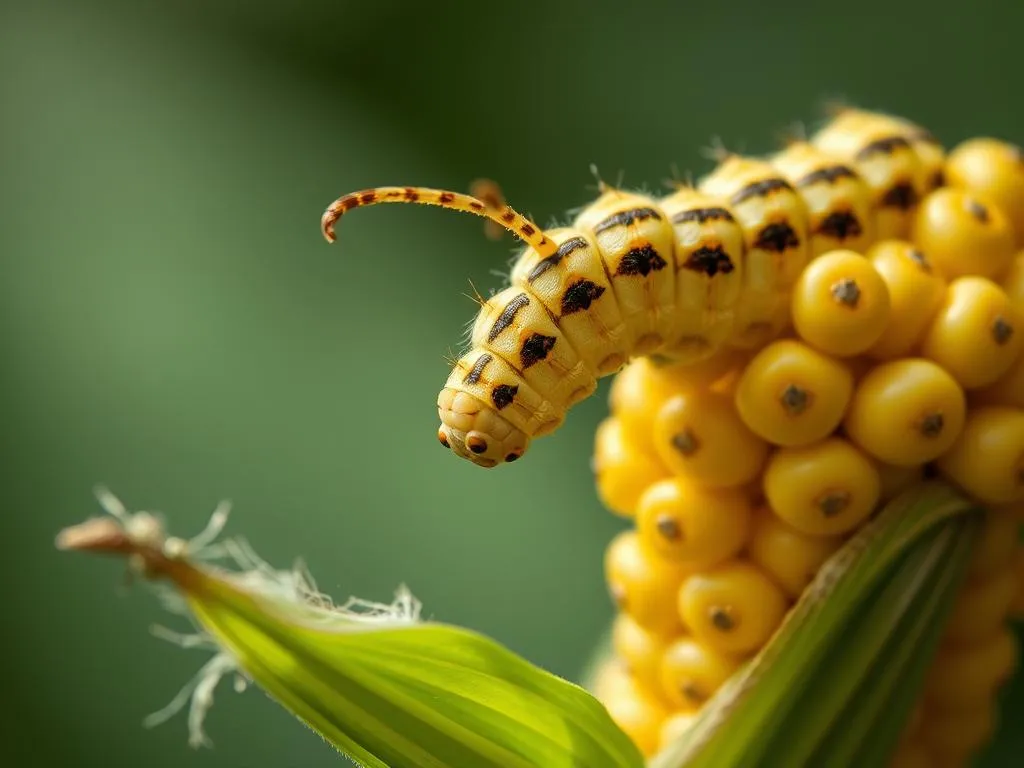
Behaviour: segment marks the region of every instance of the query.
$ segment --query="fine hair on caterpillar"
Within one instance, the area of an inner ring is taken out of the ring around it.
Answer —
[[[906,237],[917,202],[940,182],[944,150],[927,132],[906,120],[844,106],[810,138],[794,136],[780,152],[761,159],[717,151],[718,166],[696,184],[678,184],[664,197],[624,190],[601,181],[598,197],[579,211],[569,226],[543,229],[507,204],[492,183],[474,186],[490,193],[483,197],[421,187],[380,187],[344,195],[327,208],[320,223],[324,236],[333,243],[336,220],[354,208],[384,203],[428,204],[475,214],[515,234],[527,245],[512,266],[509,286],[483,301],[472,327],[468,350],[457,360],[438,398],[439,442],[479,466],[490,467],[521,458],[532,439],[558,429],[570,407],[593,394],[600,378],[616,373],[632,358],[652,355],[665,364],[688,365],[730,348],[755,349],[783,333],[790,326],[789,303],[792,286],[808,262],[825,252],[841,248],[863,253],[875,240]]]

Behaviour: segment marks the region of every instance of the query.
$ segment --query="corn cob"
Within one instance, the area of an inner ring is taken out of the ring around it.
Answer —
[[[990,509],[964,584],[929,672],[922,699],[891,762],[891,766],[963,766],[989,740],[998,722],[997,691],[1018,664],[1018,650],[1007,624],[1024,613],[1024,553],[1018,537],[1024,506],[1024,250],[1024,169],[1019,152],[997,140],[966,141],[947,156],[925,132],[898,119],[851,110],[841,114],[809,142],[781,153],[772,161],[789,180],[825,166],[822,158],[849,162],[868,183],[872,216],[866,229],[884,238],[858,237],[857,248],[825,246],[819,237],[806,264],[787,274],[777,260],[759,268],[774,276],[773,288],[736,315],[772,326],[760,339],[731,337],[733,347],[693,364],[651,357],[633,360],[612,380],[609,417],[598,428],[594,460],[598,495],[613,512],[636,523],[608,548],[607,581],[618,610],[613,635],[614,665],[628,685],[601,692],[616,718],[617,691],[629,690],[629,731],[648,756],[679,736],[715,691],[766,643],[824,562],[887,501],[928,476],[939,475]],[[727,181],[762,166],[731,159],[700,186],[701,192],[728,195]],[[814,232],[831,202],[805,194]],[[885,135],[903,138],[881,147]]]

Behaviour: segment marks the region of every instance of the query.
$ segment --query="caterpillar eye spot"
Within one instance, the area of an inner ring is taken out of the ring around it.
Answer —
[[[487,441],[476,435],[467,436],[466,443],[467,448],[472,452],[476,454],[481,454],[487,451]]]
[[[509,463],[513,462],[520,458],[522,454],[513,452],[505,456],[505,461]]]
[[[450,448],[451,447],[443,428],[439,429],[437,437],[441,445],[446,448]]]

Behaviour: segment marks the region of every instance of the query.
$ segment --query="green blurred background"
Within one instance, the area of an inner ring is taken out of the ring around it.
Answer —
[[[593,429],[605,411],[606,386],[519,464],[488,473],[454,458],[436,445],[435,395],[475,306],[461,295],[471,278],[481,290],[496,288],[515,243],[485,241],[480,220],[418,207],[371,208],[343,221],[334,248],[321,240],[317,219],[327,203],[342,193],[377,184],[424,184],[463,190],[478,175],[499,179],[511,201],[547,224],[590,198],[591,162],[608,178],[656,188],[674,164],[699,173],[709,168],[699,151],[717,135],[730,147],[762,153],[793,120],[816,122],[831,96],[902,113],[931,127],[948,144],[979,132],[1024,140],[1020,45],[1024,6],[1021,2],[701,3],[525,2],[505,4],[215,0],[168,3],[39,0],[4,4],[0,16],[0,82],[3,119],[0,342],[2,366],[5,576],[4,750],[16,765],[287,768],[339,765],[329,749],[257,691],[237,697],[225,684],[207,724],[215,750],[190,751],[183,717],[148,732],[140,718],[165,704],[206,658],[147,637],[147,625],[164,617],[146,590],[118,591],[123,565],[55,553],[52,535],[96,511],[90,489],[102,480],[134,508],[160,508],[178,533],[197,531],[220,498],[235,501],[232,532],[244,532],[260,553],[282,566],[301,553],[328,593],[388,600],[398,582],[408,582],[430,616],[480,629],[555,672],[574,678],[611,614],[600,566],[604,545],[622,525],[597,503],[588,466]],[[1022,730],[1005,728],[984,764],[1005,767],[1024,763]],[[1024,712],[1024,678],[1009,695],[1004,720],[1019,722]]]

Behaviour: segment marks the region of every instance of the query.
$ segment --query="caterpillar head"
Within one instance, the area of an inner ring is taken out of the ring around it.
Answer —
[[[529,437],[499,414],[496,410],[474,396],[446,386],[438,396],[438,411],[441,422],[438,432],[438,438],[442,445],[449,448],[457,455],[485,468],[494,467],[502,463],[515,461],[525,453],[529,443]]]
[[[526,431],[515,425],[499,413],[500,408],[509,407],[518,388],[515,384],[499,384],[489,393],[492,404],[450,382],[438,396],[438,410],[441,422],[438,432],[438,440],[455,453],[479,466],[492,467],[518,459],[526,451],[530,438]],[[379,187],[345,195],[330,205],[321,217],[321,231],[329,243],[335,241],[334,226],[341,216],[354,208],[382,203],[411,203],[433,205],[483,216],[491,222],[512,232],[543,258],[554,256],[559,248],[542,229],[507,204],[495,193],[481,199],[465,194],[436,189],[409,187]],[[542,434],[556,427],[561,418],[547,418],[536,424],[523,424],[535,434]],[[462,382],[484,388],[484,384],[479,381],[481,370]],[[486,362],[477,357],[476,362],[482,366]]]

